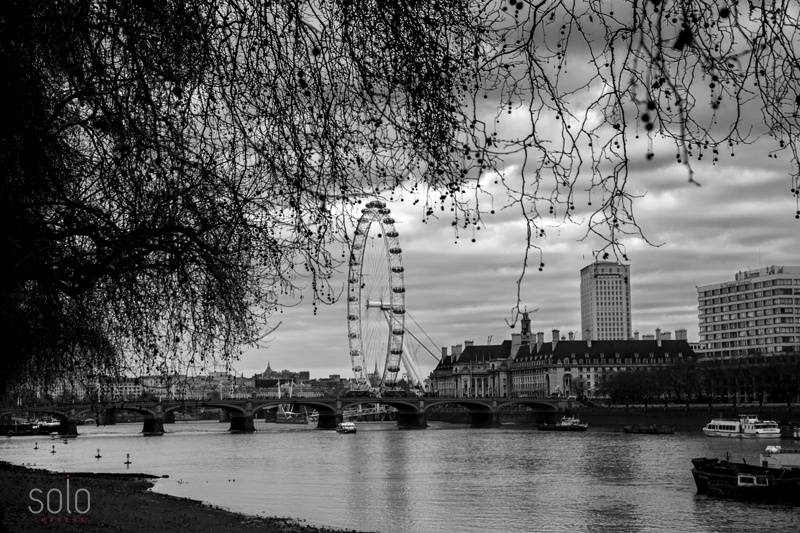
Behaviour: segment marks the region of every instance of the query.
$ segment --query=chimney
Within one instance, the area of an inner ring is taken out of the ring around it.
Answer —
[[[445,359],[448,355],[448,351],[447,347],[441,347],[441,355],[442,359]]]
[[[451,346],[451,352],[453,360],[456,361],[461,354],[462,348],[462,344],[457,344],[459,345],[455,345]]]
[[[517,354],[522,343],[521,342],[522,335],[519,333],[512,333],[511,352],[511,356],[515,358]]]
[[[655,333],[655,338],[658,347],[661,347],[662,343],[661,342],[661,332],[660,328],[656,328]]]
[[[464,343],[464,347],[466,348],[474,345],[474,341],[472,340],[465,340]]]
[[[640,332],[636,331],[634,333],[634,340],[639,340],[639,333]]]
[[[554,351],[555,349],[559,339],[559,330],[553,328],[552,333],[552,347]]]
[[[675,330],[675,339],[678,340],[687,340],[687,330],[683,328],[681,328]]]
[[[538,353],[541,349],[541,347],[544,341],[544,333],[542,332],[537,332],[537,346],[536,348]]]
[[[570,331],[568,334],[569,340],[572,341],[574,340],[574,332]]]
[[[662,332],[662,340],[671,340],[672,333],[667,331],[668,332]]]

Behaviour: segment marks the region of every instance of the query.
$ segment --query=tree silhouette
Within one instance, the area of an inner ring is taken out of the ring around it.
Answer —
[[[484,217],[503,207],[516,208],[527,224],[527,247],[519,284],[539,248],[547,219],[573,220],[577,202],[586,202],[591,214],[578,222],[607,243],[597,253],[626,258],[623,237],[640,233],[629,183],[630,162],[671,146],[693,182],[692,160],[719,157],[767,135],[790,157],[791,194],[799,196],[797,147],[798,65],[793,40],[798,14],[785,3],[717,5],[699,1],[444,1],[182,0],[166,3],[147,0],[9,0],[0,7],[0,86],[8,106],[0,132],[3,246],[0,316],[8,349],[0,364],[3,379],[73,370],[91,374],[111,371],[175,372],[177,360],[199,365],[235,359],[242,344],[255,342],[270,325],[282,294],[308,287],[316,303],[338,297],[328,278],[341,261],[336,246],[346,248],[351,218],[365,198],[401,199],[407,191],[418,197],[423,218],[450,215],[456,232],[484,225]]]

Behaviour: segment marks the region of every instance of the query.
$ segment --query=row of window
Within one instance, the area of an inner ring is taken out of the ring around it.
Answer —
[[[761,310],[717,315],[706,315],[700,317],[700,323],[718,322],[746,318],[751,318],[763,316],[800,314],[800,308],[795,309],[789,308],[776,307],[776,308],[765,309]]]
[[[795,333],[795,331],[800,331],[793,328],[765,328],[763,329],[751,330],[739,332],[727,332],[703,335],[704,340],[731,339],[743,337],[748,337],[748,344],[759,344],[764,341],[761,339],[752,337],[762,337],[766,335],[772,335],[778,333]]]
[[[719,346],[709,347],[704,355],[707,357],[716,358],[720,358],[751,355],[774,354],[787,353],[794,351],[797,351],[800,347],[795,347],[780,345],[774,345],[770,346],[754,348],[738,349],[723,349]]]
[[[800,324],[800,316],[796,317],[783,317],[767,318],[763,319],[723,323],[710,325],[700,325],[700,331],[704,332],[751,328],[758,326],[777,324],[789,324],[796,323]]]
[[[753,290],[761,288],[776,286],[800,286],[800,278],[795,279],[778,279],[768,280],[752,283],[748,283],[715,289],[712,289],[698,292],[700,297],[710,297],[725,294],[729,294]]]
[[[708,344],[708,349],[715,349],[731,347],[752,346],[784,345],[800,351],[800,345],[792,346],[796,344],[800,344],[800,337],[788,336],[780,336],[778,337],[767,337],[759,339],[756,343],[753,339],[725,341],[719,341],[715,342],[709,338],[705,340]]]
[[[762,307],[772,307],[782,305],[800,305],[800,298],[770,298],[764,300],[744,303],[707,307],[700,305],[699,310],[700,314],[709,314],[749,309],[754,309]]]
[[[756,299],[765,297],[785,295],[800,294],[800,289],[783,288],[762,291],[758,291],[746,293],[740,293],[735,295],[712,298],[701,298],[700,305],[705,305],[731,302]]]
[[[599,359],[595,358],[589,360],[581,361],[574,359],[571,361],[565,358],[561,361],[552,361],[548,359],[536,359],[532,360],[526,358],[521,360],[517,360],[512,366],[512,370],[523,368],[529,368],[557,366],[572,367],[582,368],[582,365],[589,364],[597,365],[602,364]],[[652,354],[648,357],[640,357],[638,353],[634,357],[616,358],[610,358],[605,361],[606,364],[613,365],[618,365],[622,364],[631,365],[648,365],[669,363],[670,359],[670,354],[665,352],[664,357],[656,357]],[[683,358],[682,353],[678,353],[676,357]],[[604,369],[606,367],[598,367]],[[453,372],[457,372],[456,368]]]
[[[710,326],[704,326],[700,327],[699,331],[701,335],[709,335],[715,332],[729,333],[735,336],[761,335],[773,332],[789,332],[800,331],[800,327],[795,327],[791,325],[792,321],[788,319],[786,326],[778,326],[773,328],[753,327],[747,327],[745,326],[737,327],[733,325],[725,324]]]

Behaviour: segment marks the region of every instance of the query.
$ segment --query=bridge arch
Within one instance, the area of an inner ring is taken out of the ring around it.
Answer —
[[[500,425],[496,407],[491,400],[475,398],[449,398],[445,399],[426,401],[424,411],[426,412],[449,405],[456,405],[468,409],[468,420],[471,427],[491,427]]]
[[[469,424],[473,427],[487,427],[498,426],[502,423],[500,416],[503,410],[516,405],[529,407],[539,422],[553,419],[557,413],[563,410],[559,404],[545,399],[527,398],[435,398],[426,400],[424,411],[426,412],[449,405],[455,405],[468,409]]]
[[[258,404],[254,404],[253,410],[256,411],[264,409],[269,409],[287,404],[296,405],[315,408],[319,412],[328,412],[335,413],[336,407],[329,402],[324,402],[310,398],[287,398],[283,399],[277,399],[266,401],[261,400]]]
[[[241,405],[220,401],[208,400],[199,402],[197,406],[204,407],[218,408],[225,411],[230,417],[230,426],[229,431],[236,433],[250,433],[255,431],[253,416],[254,411],[251,401],[247,401]]]
[[[524,398],[510,398],[498,402],[497,407],[499,418],[502,418],[502,412],[516,406],[527,407],[534,424],[549,423],[555,423],[557,418],[557,413],[562,413],[566,410],[558,402],[554,403],[542,399]]]
[[[96,421],[97,425],[106,424],[116,424],[116,412],[121,411],[138,413],[144,416],[142,429],[141,433],[145,436],[159,436],[164,434],[164,412],[158,404],[152,407],[148,406],[131,404],[111,404],[98,405],[96,408],[81,411],[85,413],[94,413],[96,417]]]
[[[513,398],[509,398],[502,401],[498,401],[497,406],[498,408],[502,408],[517,405],[529,407],[539,411],[556,413],[562,410],[559,405],[539,399]]]
[[[264,409],[276,408],[280,405],[290,404],[294,406],[299,406],[314,408],[318,412],[317,425],[317,429],[334,429],[343,419],[342,414],[337,407],[337,402],[333,401],[323,401],[313,398],[308,398],[297,397],[290,398],[262,400],[254,407],[253,412]]]

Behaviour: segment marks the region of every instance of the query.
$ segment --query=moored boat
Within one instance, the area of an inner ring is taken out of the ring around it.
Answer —
[[[42,431],[47,432],[52,431],[52,428],[58,428],[60,425],[60,421],[52,417],[44,417],[33,420],[32,425],[33,429],[39,429]]]
[[[625,433],[640,434],[674,434],[675,431],[674,426],[666,425],[658,425],[654,424],[644,425],[635,424],[633,425],[627,425],[622,428]]]
[[[691,460],[693,465],[692,473],[697,489],[697,493],[712,496],[739,499],[749,499],[800,502],[800,468],[773,468],[742,463],[735,463],[714,458],[696,458]]]
[[[762,467],[777,468],[793,468],[800,469],[800,449],[794,448],[784,448],[781,446],[766,446],[764,450],[760,455],[760,462]]]
[[[583,423],[582,424],[578,418],[569,416],[563,416],[560,421],[554,424],[545,423],[539,425],[539,430],[550,431],[586,431],[588,428],[588,424]]]
[[[703,433],[708,436],[723,437],[735,437],[774,438],[779,438],[781,435],[781,430],[777,422],[768,420],[760,421],[756,415],[739,415],[738,419],[724,419],[726,418],[713,419],[702,428]]]
[[[337,425],[336,430],[339,433],[356,433],[357,429],[355,423],[351,422],[342,422]]]
[[[0,434],[4,434],[10,437],[16,436],[48,435],[52,432],[59,429],[60,423],[57,419],[50,417],[46,417],[29,420],[17,417],[12,417],[12,424],[0,425]]]

